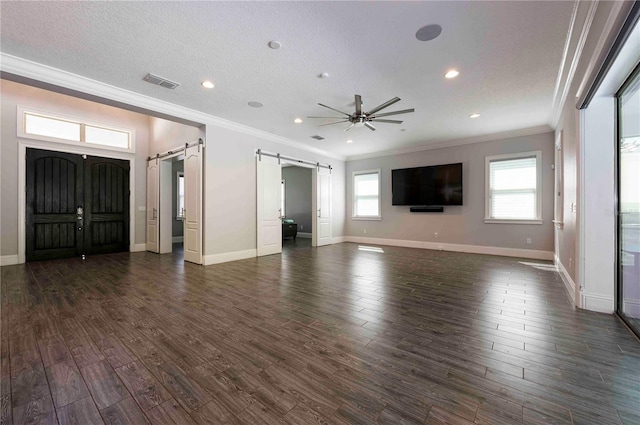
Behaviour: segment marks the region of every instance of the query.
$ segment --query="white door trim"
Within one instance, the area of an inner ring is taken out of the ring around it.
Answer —
[[[128,160],[130,165],[130,180],[129,184],[130,190],[130,216],[129,220],[130,236],[130,244],[129,249],[131,252],[136,251],[135,244],[135,154],[101,149],[90,146],[73,146],[54,142],[35,140],[18,140],[18,221],[17,225],[18,231],[18,264],[25,263],[26,250],[26,149],[30,148],[47,150],[66,153],[104,157],[108,158]]]

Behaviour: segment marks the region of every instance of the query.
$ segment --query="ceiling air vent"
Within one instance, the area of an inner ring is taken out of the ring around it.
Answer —
[[[317,140],[324,140],[325,138],[319,135],[313,135],[315,136],[310,136],[313,138]]]
[[[149,73],[143,78],[143,80],[155,85],[158,85],[162,87],[170,89],[174,89],[179,86],[179,83],[174,82],[159,76]]]

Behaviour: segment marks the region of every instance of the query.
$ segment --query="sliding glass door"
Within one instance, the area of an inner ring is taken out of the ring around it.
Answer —
[[[640,335],[640,65],[625,83],[618,94],[618,174],[617,178],[618,196],[618,295],[617,310],[620,315],[636,334]]]

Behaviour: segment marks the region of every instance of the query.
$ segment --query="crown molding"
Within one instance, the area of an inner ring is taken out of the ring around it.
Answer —
[[[58,90],[63,93],[67,90],[75,92],[74,95],[97,101],[115,106],[114,102],[120,107],[148,115],[154,115],[163,118],[173,118],[179,121],[194,124],[201,124],[217,126],[302,150],[342,161],[347,159],[343,156],[305,145],[299,142],[199,111],[167,102],[62,70],[15,56],[0,52],[0,72],[5,73],[54,86],[64,90]]]
[[[554,131],[547,125],[528,128],[476,136],[469,138],[455,140],[443,141],[431,144],[426,144],[415,146],[371,153],[350,156],[346,159],[348,162],[353,161],[388,156],[419,152],[423,151],[453,147],[478,143],[494,141],[517,137],[539,134],[548,133]]]
[[[563,51],[562,59],[554,91],[554,95],[549,120],[549,126],[555,129],[559,120],[575,75],[596,11],[599,2],[598,0],[588,1],[580,1],[578,0],[574,2],[574,7]]]

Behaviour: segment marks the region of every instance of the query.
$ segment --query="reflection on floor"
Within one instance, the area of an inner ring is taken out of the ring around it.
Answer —
[[[145,253],[122,253],[88,258],[38,262],[1,268],[1,385],[0,424],[48,423],[193,424],[321,423],[340,424],[638,424],[640,420],[640,345],[615,316],[575,310],[560,279],[547,262],[468,254],[389,247],[366,249],[347,243],[311,249],[308,239],[285,244],[284,253],[204,267],[176,260],[176,256]]]

